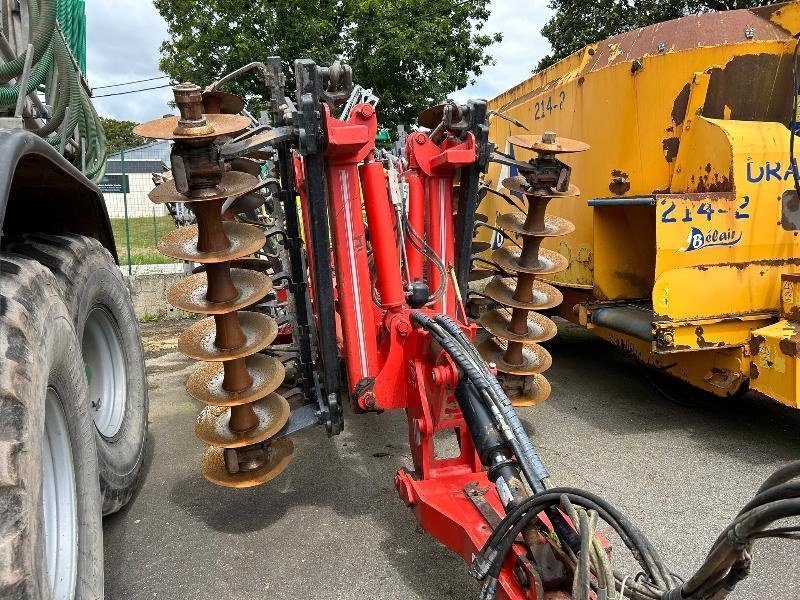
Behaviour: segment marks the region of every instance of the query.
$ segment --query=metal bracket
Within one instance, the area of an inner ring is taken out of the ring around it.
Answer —
[[[273,442],[291,436],[303,430],[323,425],[323,422],[318,408],[312,404],[307,404],[291,411],[287,422],[274,438],[269,441]]]
[[[282,142],[292,141],[296,137],[297,133],[296,129],[291,126],[285,126],[276,128],[262,127],[251,130],[235,139],[230,141],[223,145],[220,152],[223,158],[230,159],[243,156],[272,147]]]

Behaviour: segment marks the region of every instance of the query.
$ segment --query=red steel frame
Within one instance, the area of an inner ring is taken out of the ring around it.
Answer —
[[[395,483],[401,498],[411,507],[423,528],[469,562],[491,533],[492,528],[463,490],[470,483],[487,490],[485,498],[500,516],[505,513],[493,485],[484,473],[454,395],[459,376],[456,367],[424,330],[413,326],[403,290],[396,217],[388,196],[384,169],[374,156],[377,120],[373,106],[362,104],[355,106],[348,121],[337,120],[325,106],[324,125],[328,140],[325,150],[329,213],[333,234],[333,257],[338,316],[340,320],[339,344],[347,366],[348,387],[355,410],[406,409],[414,471],[398,470]],[[408,144],[409,222],[420,233],[424,231],[426,206],[429,217],[428,242],[450,271],[454,254],[453,216],[453,176],[457,169],[476,161],[476,145],[471,133],[464,142],[435,144],[425,133],[413,133]],[[501,573],[498,598],[510,600],[538,600],[564,598],[561,592],[544,593],[534,570],[524,588],[513,575],[519,557],[525,557],[524,546],[515,546]],[[428,314],[449,314],[472,340],[476,329],[459,317],[454,286],[448,275],[446,295],[431,309],[419,309]],[[459,456],[444,458],[437,456],[434,435],[448,430],[458,440]],[[296,158],[298,185],[308,241],[308,205],[304,190],[302,159]],[[411,279],[423,278],[423,257],[412,248],[407,248]],[[430,287],[434,292],[441,283],[440,275],[432,267]],[[374,278],[369,271],[369,248],[375,268]],[[373,302],[373,280],[381,306]],[[369,233],[367,241],[364,211]]]

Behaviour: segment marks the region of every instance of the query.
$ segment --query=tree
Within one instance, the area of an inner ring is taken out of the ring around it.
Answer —
[[[108,154],[112,154],[124,149],[133,148],[148,143],[145,139],[132,133],[133,128],[139,124],[131,121],[121,121],[111,118],[101,117],[101,120],[105,134]]]
[[[553,52],[541,59],[535,70],[541,70],[587,45],[620,33],[649,25],[699,12],[728,10],[770,4],[781,0],[596,0],[590,3],[583,0],[550,0],[549,7],[556,12],[542,29],[542,35],[550,42]]]
[[[323,65],[339,58],[352,66],[356,83],[373,90],[380,98],[381,124],[390,128],[414,122],[419,112],[469,84],[493,61],[487,51],[489,45],[502,39],[500,34],[488,35],[481,32],[489,13],[489,0],[154,0],[154,4],[168,24],[170,39],[162,45],[161,69],[178,81],[190,80],[203,85],[244,64],[276,55],[286,59],[287,94],[294,96],[290,60],[308,57]],[[264,103],[269,95],[254,76],[230,85],[227,89]]]

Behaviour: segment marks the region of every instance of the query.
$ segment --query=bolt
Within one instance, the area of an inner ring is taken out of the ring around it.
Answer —
[[[674,334],[669,331],[660,331],[658,334],[658,345],[662,347],[670,347],[674,346]]]
[[[659,42],[657,48],[659,53],[661,53],[665,52],[666,48],[666,46],[665,42],[661,41],[663,42]]]
[[[368,409],[374,409],[376,406],[376,398],[372,392],[366,392],[361,398],[363,405]]]
[[[745,35],[746,39],[751,40],[754,38],[754,31],[752,27],[748,26],[745,30]]]
[[[422,133],[419,133],[415,134],[414,139],[415,143],[422,145],[426,143],[427,141],[427,136]]]
[[[375,111],[373,105],[366,104],[359,109],[358,114],[361,118],[365,119],[369,119],[373,116]]]
[[[407,336],[410,332],[410,326],[408,322],[404,321],[399,321],[397,325],[397,331],[399,336],[403,337]]]
[[[542,143],[547,144],[556,144],[556,133],[551,131],[545,131],[542,135]]]
[[[632,61],[631,68],[631,73],[633,74],[642,69],[643,67],[643,63],[641,59],[634,59],[636,60]]]

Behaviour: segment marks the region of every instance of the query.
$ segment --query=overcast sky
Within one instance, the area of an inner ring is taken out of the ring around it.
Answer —
[[[87,67],[89,83],[95,88],[95,103],[100,115],[139,122],[160,117],[171,110],[166,104],[172,97],[169,88],[103,98],[99,95],[165,84],[167,80],[148,82],[120,88],[96,89],[101,86],[154,77],[162,75],[158,69],[160,43],[167,37],[166,25],[149,0],[90,0],[86,3],[87,19]],[[503,32],[504,40],[490,48],[490,53],[495,57],[497,64],[486,69],[475,84],[454,94],[455,98],[479,97],[490,98],[527,78],[541,57],[548,52],[549,46],[539,33],[551,12],[547,7],[547,0],[492,0],[492,15],[486,25],[488,32]]]

